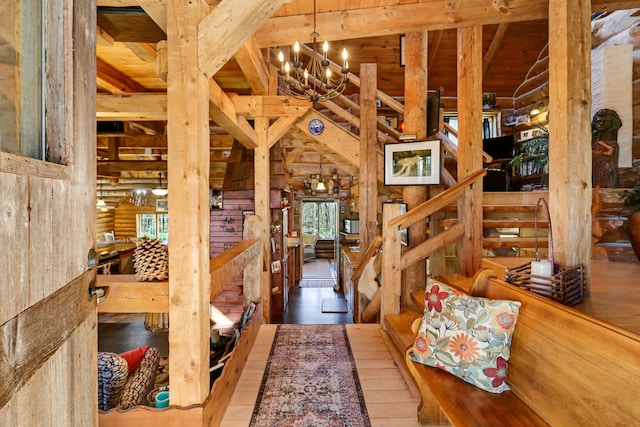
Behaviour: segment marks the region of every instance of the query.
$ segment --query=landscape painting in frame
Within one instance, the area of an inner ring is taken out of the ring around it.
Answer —
[[[385,185],[426,185],[428,184],[439,185],[441,180],[440,141],[435,140],[431,141],[418,141],[414,142],[385,144],[384,159],[384,175]]]

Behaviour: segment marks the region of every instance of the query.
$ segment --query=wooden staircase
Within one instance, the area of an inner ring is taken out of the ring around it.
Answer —
[[[537,201],[542,197],[548,200],[548,192],[508,192],[502,193],[496,192],[494,193],[483,193],[483,219],[482,223],[484,231],[483,248],[488,249],[496,249],[513,248],[521,254],[535,255],[536,240],[540,249],[545,253],[549,243],[548,234],[550,229],[546,211],[542,208],[538,210],[537,229],[537,237],[535,232],[536,222],[535,218]],[[457,206],[449,205],[442,209],[446,217],[439,221],[440,226],[446,229],[456,224],[459,220],[457,216]]]

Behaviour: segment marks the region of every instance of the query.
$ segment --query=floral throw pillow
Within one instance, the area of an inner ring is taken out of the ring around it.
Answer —
[[[511,341],[521,303],[517,301],[497,300],[470,296],[435,280],[428,279],[425,297],[425,311],[410,356],[413,361],[444,370],[463,380],[489,392],[499,393],[510,389],[507,383]]]

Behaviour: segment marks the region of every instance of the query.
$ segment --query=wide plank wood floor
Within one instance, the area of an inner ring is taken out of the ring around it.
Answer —
[[[372,427],[411,427],[418,426],[417,417],[417,409],[420,399],[414,385],[405,377],[406,373],[399,368],[402,359],[391,343],[386,340],[378,324],[351,324],[346,326],[350,342]],[[259,333],[222,422],[221,427],[248,427],[250,422],[276,329],[276,325],[261,325]]]

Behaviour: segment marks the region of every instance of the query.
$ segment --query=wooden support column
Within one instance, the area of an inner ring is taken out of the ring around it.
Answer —
[[[553,234],[555,261],[561,265],[571,267],[581,264],[586,267],[589,278],[591,234],[591,170],[592,166],[590,117],[591,91],[590,77],[591,26],[590,22],[591,2],[582,0],[550,0],[549,5],[549,89],[550,97],[549,122],[551,130],[549,148],[549,205]],[[587,285],[584,293],[589,294]]]
[[[482,168],[482,31],[481,26],[458,28],[457,34],[458,68],[457,66],[458,108],[459,125],[458,136],[458,182]],[[458,246],[458,270],[461,275],[471,276],[481,267],[482,251],[482,183],[481,180],[465,191],[459,202],[458,213],[464,223],[465,233]]]
[[[404,121],[406,134],[416,134],[419,140],[426,138],[426,119],[428,68],[428,54],[427,49],[428,41],[427,32],[417,32],[407,34],[405,40],[406,53],[405,60],[405,106]],[[424,289],[426,278],[426,262],[418,262],[407,268],[403,273],[401,300],[403,306],[414,306],[410,296],[411,290]],[[405,186],[403,192],[403,198],[409,210],[415,208],[427,199],[427,186]],[[408,234],[408,247],[412,248],[425,241],[427,232],[426,221],[422,221],[409,227]]]
[[[360,167],[359,186],[360,208],[360,227],[359,236],[362,256],[378,233],[377,224],[377,117],[376,97],[377,87],[377,64],[361,64],[360,69],[361,86],[360,91],[360,118],[361,122],[360,133]]]
[[[266,323],[269,323],[271,318],[270,313],[271,275],[270,269],[271,259],[270,226],[271,220],[270,205],[269,201],[270,193],[270,159],[268,143],[268,135],[269,121],[268,117],[260,116],[255,118],[254,125],[257,138],[257,146],[254,150],[254,182],[255,212],[262,220],[262,240],[264,264],[262,267],[262,293],[263,315]]]
[[[209,114],[208,78],[195,66],[184,66],[198,64],[197,33],[197,24],[209,12],[206,1],[178,0],[168,0],[167,6],[170,11],[167,24],[168,70],[167,110],[168,114],[168,199],[170,239],[169,256],[171,262],[169,282],[169,309],[171,325],[169,336],[171,391],[171,405],[184,406],[203,403],[209,392],[209,305],[210,297],[209,240],[210,215],[209,208]]]

